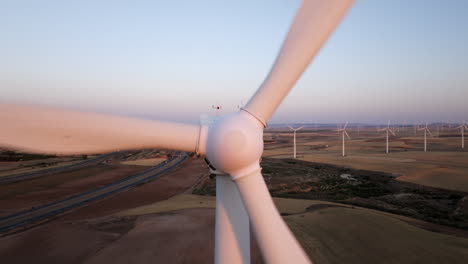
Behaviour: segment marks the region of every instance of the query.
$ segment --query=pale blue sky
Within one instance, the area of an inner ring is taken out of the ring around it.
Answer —
[[[13,0],[0,2],[0,101],[37,103],[145,117],[197,122],[200,114],[213,114],[211,104],[222,104],[224,113],[234,111],[241,102],[246,103],[268,72],[299,4],[298,0],[228,1],[32,1]],[[390,119],[396,122],[435,121],[458,122],[468,118],[468,1],[411,0],[407,1],[362,0],[357,2],[341,25],[302,77],[273,118],[271,123],[354,122],[383,122]]]

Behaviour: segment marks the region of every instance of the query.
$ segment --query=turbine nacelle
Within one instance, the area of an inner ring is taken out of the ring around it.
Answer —
[[[199,152],[205,155],[210,162],[217,170],[225,173],[231,175],[234,179],[236,176],[248,174],[250,170],[259,169],[259,163],[263,150],[263,124],[246,111],[241,110],[239,112],[223,116],[216,120],[208,127],[203,127],[200,134],[200,141]]]

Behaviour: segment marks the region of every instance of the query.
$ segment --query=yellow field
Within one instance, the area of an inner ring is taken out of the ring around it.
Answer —
[[[309,255],[314,263],[464,263],[468,257],[468,239],[458,238],[417,228],[399,220],[374,211],[358,208],[353,209],[333,207],[298,215],[286,216],[285,219],[290,227]]]
[[[160,212],[176,211],[176,210],[190,209],[190,208],[215,208],[215,197],[211,196],[192,195],[192,194],[182,194],[161,202],[145,205],[118,213],[119,216],[143,215],[143,214],[160,213]],[[326,201],[302,200],[301,199],[274,198],[275,203],[281,213],[287,213],[288,214],[302,213],[305,212],[307,207],[317,204],[339,205],[335,203],[327,202]],[[347,207],[348,205],[339,204],[341,206]]]
[[[158,164],[166,160],[166,158],[151,158],[147,159],[141,159],[126,161],[120,162],[120,164],[126,165],[130,165],[147,166],[153,166]]]
[[[138,207],[118,213],[119,216],[140,215],[172,211],[184,209],[195,208],[215,208],[215,197],[209,196],[201,196],[197,195],[181,194],[164,201]]]
[[[29,173],[53,168],[69,166],[78,163],[83,162],[83,160],[81,159],[77,159],[73,160],[63,161],[58,161],[56,164],[50,165],[43,167],[31,165],[29,164],[35,164],[31,162],[28,164],[21,165],[20,163],[16,164],[14,164],[14,167],[12,166],[11,170],[7,170],[0,172],[0,177],[4,177],[9,176],[21,174],[25,173]],[[7,165],[3,166],[7,168]]]
[[[405,217],[372,210],[327,202],[295,199],[275,198],[274,200],[280,212],[291,214],[284,218],[314,263],[464,263],[468,257],[468,239],[460,238],[428,231],[411,225],[401,220]],[[118,214],[119,216],[148,214],[172,211],[176,214],[179,209],[200,208],[215,208],[215,197],[191,195],[179,195],[165,201],[125,211]],[[314,205],[321,205],[321,208],[307,211],[306,209]]]
[[[468,152],[459,150],[457,138],[431,138],[428,152],[421,151],[421,137],[404,137],[390,140],[390,154],[385,154],[385,144],[382,138],[355,139],[346,141],[346,157],[341,157],[341,141],[336,137],[330,137],[330,140],[316,139],[298,136],[297,151],[297,158],[302,160],[368,170],[379,171],[400,175],[399,180],[411,182],[428,186],[468,192]],[[285,158],[292,158],[292,141],[289,147],[284,147],[289,143],[284,143],[275,148],[274,144],[269,145],[263,155],[264,157]],[[328,146],[320,149],[313,149],[314,146]],[[436,148],[445,147],[436,151],[431,151],[431,147]]]

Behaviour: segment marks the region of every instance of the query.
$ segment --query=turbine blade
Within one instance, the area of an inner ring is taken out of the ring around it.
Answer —
[[[427,131],[431,137],[433,136],[431,132],[427,127],[426,129]]]
[[[266,263],[272,263],[276,264],[283,263],[311,263],[303,249],[287,226],[278,212],[274,204],[260,171],[259,165],[257,170],[245,175],[234,175],[233,178],[237,185],[245,207],[249,215],[251,225]]]
[[[144,120],[101,114],[72,111],[55,108],[49,108],[37,106],[0,105],[0,123],[3,124],[0,133],[0,146],[10,148],[39,153],[68,154],[78,154],[101,153],[118,150],[157,148],[186,151],[191,152],[196,150],[199,137],[200,126],[196,125]]]
[[[396,135],[393,130],[389,129],[389,131],[390,131],[392,135],[396,136]]]
[[[351,138],[345,129],[344,131],[343,129],[343,131],[349,140],[350,138],[351,140]]]
[[[295,130],[300,130],[305,127],[303,126],[300,127]]]
[[[302,3],[296,15],[278,56],[269,74],[260,87],[245,106],[244,110],[252,114],[261,122],[265,125],[308,65],[345,15],[353,0],[309,0]]]
[[[295,130],[294,129],[293,127],[288,125],[288,126],[291,130]]]
[[[348,124],[348,122],[346,122],[343,128],[343,129],[347,129],[346,128]]]

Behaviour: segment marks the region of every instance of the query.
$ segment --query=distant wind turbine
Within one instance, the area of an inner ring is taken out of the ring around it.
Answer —
[[[295,129],[292,127],[288,125],[288,126],[292,131],[293,129],[294,137],[293,141],[294,147],[294,159],[296,159],[296,131],[297,131],[303,128],[303,126],[300,127]]]
[[[468,126],[465,125],[465,122],[463,122],[462,125],[459,126],[454,129],[456,129],[460,128],[461,130],[461,148],[464,149],[464,133],[465,129],[468,130]]]
[[[388,124],[386,128],[378,130],[381,131],[386,131],[386,152],[388,155],[389,151],[389,132],[395,136],[396,136],[394,132],[392,130],[389,125],[390,125],[390,121],[388,121]]]
[[[425,127],[417,129],[420,130],[424,130],[424,152],[427,152],[427,133],[431,134],[429,135],[432,136],[432,134],[428,128],[427,123],[427,121]]]
[[[219,116],[219,110],[223,107],[220,105],[212,105],[212,108],[215,109],[216,113],[216,116]]]
[[[240,110],[244,105],[243,101],[242,100],[238,106],[237,104],[237,109]]]
[[[350,137],[346,130],[346,128],[348,124],[347,122],[341,130],[340,128],[337,130],[339,134],[341,131],[342,141],[342,155],[344,158],[345,154],[345,134],[350,140]]]

